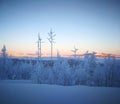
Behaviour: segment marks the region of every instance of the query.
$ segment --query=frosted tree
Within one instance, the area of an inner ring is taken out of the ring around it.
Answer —
[[[82,67],[86,70],[87,70],[89,66],[88,64],[89,58],[89,54],[87,50],[86,53],[84,55],[84,67]]]
[[[49,38],[48,39],[51,45],[51,59],[52,61],[53,51],[53,44],[55,39],[53,38],[57,35],[53,33],[55,32],[52,31],[52,28],[49,33],[48,32]]]
[[[2,51],[2,57],[5,58],[7,57],[6,50],[6,46],[4,45],[1,51]]]
[[[87,74],[87,80],[88,78],[87,84],[89,85],[93,85],[94,84],[93,79],[94,76],[92,75],[94,75],[94,71],[96,67],[96,55],[95,57],[96,52],[91,53],[87,53],[89,52],[87,51],[84,56],[84,68]]]
[[[41,43],[43,43],[39,33],[38,34],[38,42],[37,40],[38,46],[38,60],[41,59],[41,53],[42,55],[41,50]]]
[[[6,46],[4,45],[1,51],[2,51],[2,58],[3,66],[5,66],[6,62],[7,55],[6,50]]]
[[[78,50],[74,45],[74,49],[72,50],[71,50],[74,54],[75,59],[76,57],[76,53]]]
[[[120,78],[118,76],[117,73],[119,73],[119,69],[118,71],[119,67],[118,68],[117,63],[115,57],[113,57],[109,55],[108,56],[104,63],[105,63],[105,82],[106,86],[115,86],[113,85],[119,81],[116,80]]]
[[[95,71],[96,63],[96,55],[95,57],[96,52],[93,52],[90,56],[89,60],[90,66],[89,64],[90,70],[90,74],[92,77],[93,73],[94,69]]]
[[[1,51],[2,51],[2,58],[0,60],[0,79],[5,79],[10,78],[8,76],[11,70],[12,64],[11,65],[11,60],[7,58],[6,48],[5,45],[4,45]]]

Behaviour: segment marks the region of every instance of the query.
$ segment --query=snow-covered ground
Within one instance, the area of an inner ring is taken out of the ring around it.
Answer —
[[[60,86],[56,85],[38,84],[31,84],[31,82],[26,80],[22,80],[16,81],[18,80],[12,81],[9,80],[5,81],[0,81],[0,104],[120,104],[120,88],[101,87],[97,87],[79,86]]]

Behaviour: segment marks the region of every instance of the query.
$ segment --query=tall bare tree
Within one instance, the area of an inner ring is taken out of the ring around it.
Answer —
[[[38,60],[41,59],[41,54],[42,56],[41,49],[41,43],[43,43],[39,33],[38,34],[38,42],[37,40],[38,46]]]
[[[48,32],[49,38],[48,39],[51,45],[51,59],[52,61],[53,51],[53,43],[56,43],[54,41],[55,39],[53,38],[57,35],[53,33],[55,32],[52,31],[52,28],[49,33]]]

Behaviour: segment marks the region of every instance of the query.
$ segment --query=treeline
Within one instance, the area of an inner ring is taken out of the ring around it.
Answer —
[[[76,85],[82,85],[99,86],[103,86],[120,87],[120,60],[110,56],[102,60],[96,58],[94,53],[90,54],[85,54],[84,58],[80,59],[81,58],[75,58],[71,59],[67,58],[57,58],[56,60],[46,61],[36,61],[33,65],[33,63],[32,59],[29,63],[25,61],[24,62],[20,61],[19,61],[15,63],[11,58],[3,57],[0,58],[0,79],[2,80],[6,79],[17,80],[25,79],[26,80],[32,80],[33,83],[46,84],[55,84],[67,86]]]

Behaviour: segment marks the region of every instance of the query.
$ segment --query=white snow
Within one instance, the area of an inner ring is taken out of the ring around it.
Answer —
[[[56,85],[38,84],[31,84],[31,82],[26,80],[27,81],[21,80],[23,81],[19,80],[12,81],[6,80],[8,81],[0,81],[0,104],[120,104],[120,88],[101,87],[97,87],[79,86],[60,86]]]

